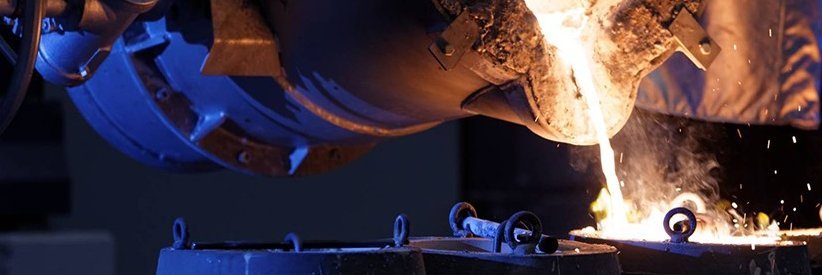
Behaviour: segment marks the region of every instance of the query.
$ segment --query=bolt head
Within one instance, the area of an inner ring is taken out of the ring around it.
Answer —
[[[242,151],[238,153],[237,157],[237,161],[243,164],[247,164],[251,161],[251,157],[249,153],[245,151]]]
[[[712,47],[710,41],[702,41],[699,46],[700,52],[704,55],[710,55],[712,51]]]
[[[444,44],[441,50],[444,55],[449,57],[454,55],[454,54],[456,50],[452,44],[448,43]]]

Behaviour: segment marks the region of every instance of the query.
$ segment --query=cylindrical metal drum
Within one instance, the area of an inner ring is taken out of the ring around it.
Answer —
[[[559,247],[556,252],[548,254],[543,253],[526,255],[517,255],[510,247],[505,247],[499,252],[493,252],[494,240],[485,238],[431,237],[429,238],[412,238],[410,246],[421,248],[425,262],[427,274],[519,274],[621,274],[616,250],[613,246],[589,244],[565,240],[559,240]]]
[[[612,245],[621,251],[619,256],[623,272],[627,274],[811,274],[806,245],[799,242],[781,241],[769,239],[765,242],[735,243],[707,243],[689,242],[689,238],[696,232],[698,224],[695,214],[687,208],[677,207],[667,213],[663,221],[664,230],[671,238],[667,241],[653,241],[626,239],[603,238],[601,232],[584,230],[571,231],[572,240],[591,243]],[[672,216],[683,214],[687,219],[671,224]]]
[[[169,12],[154,22],[140,21],[131,25],[103,58],[94,59],[95,75],[69,90],[78,109],[101,135],[125,153],[146,164],[173,170],[200,171],[223,167],[251,174],[285,176],[321,173],[356,159],[382,139],[418,133],[445,121],[475,115],[484,115],[521,124],[547,139],[580,144],[595,143],[582,100],[567,68],[558,62],[555,50],[547,44],[532,11],[521,1],[416,0],[412,1],[361,0],[357,1],[306,0],[302,1],[182,0],[159,4]],[[594,27],[604,40],[634,41],[643,43],[612,43],[617,54],[606,64],[610,71],[624,74],[618,82],[628,86],[602,90],[609,134],[615,134],[631,112],[640,75],[666,58],[675,38],[660,22],[683,7],[664,4],[645,19],[657,27],[634,32],[633,24],[645,24],[631,16],[633,10],[649,12],[640,5],[621,7],[598,17],[619,18],[627,25],[605,24]],[[654,41],[643,39],[650,34]]]
[[[425,274],[422,255],[419,250],[408,248],[379,248],[375,247],[363,248],[335,246],[304,250],[299,252],[277,249],[272,247],[252,249],[248,248],[233,248],[227,246],[204,249],[181,250],[170,248],[166,248],[161,251],[156,275],[215,275],[238,274],[270,275],[281,274]]]
[[[616,248],[605,245],[594,245],[565,240],[561,240],[541,234],[542,224],[539,218],[532,213],[525,211],[515,213],[507,220],[500,223],[477,218],[477,213],[471,204],[462,202],[453,206],[449,214],[449,223],[456,237],[431,237],[410,239],[410,246],[422,249],[426,265],[427,274],[601,274],[620,274]]]
[[[175,240],[172,247],[161,249],[156,275],[221,275],[234,274],[257,275],[292,274],[392,274],[424,275],[425,271],[422,254],[419,249],[405,246],[407,242],[408,223],[404,215],[396,221],[394,242],[303,242],[293,233],[287,235],[284,242],[274,243],[229,242],[217,243],[202,243],[190,242],[186,223],[179,218],[175,223],[173,231]]]
[[[721,244],[682,243],[603,239],[587,236],[575,235],[572,231],[572,240],[595,244],[607,244],[615,247],[620,251],[619,260],[624,274],[775,274],[811,274],[806,246],[800,243],[784,243],[769,245],[743,245]]]

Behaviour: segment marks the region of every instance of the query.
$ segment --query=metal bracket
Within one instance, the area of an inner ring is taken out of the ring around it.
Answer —
[[[259,76],[278,76],[282,74],[279,56],[279,49],[275,37],[256,7],[251,3],[255,1],[239,0],[211,0],[211,6],[214,34],[214,41],[209,53],[201,69],[203,75]]]
[[[710,38],[705,30],[699,23],[691,12],[683,7],[669,27],[669,30],[673,35],[678,45],[678,50],[685,54],[697,67],[706,71],[721,52],[721,48],[714,40]]]
[[[468,12],[463,12],[441,33],[429,47],[429,50],[437,60],[444,70],[449,70],[454,68],[462,58],[472,47],[474,43],[479,36],[479,28],[476,23],[472,20]]]

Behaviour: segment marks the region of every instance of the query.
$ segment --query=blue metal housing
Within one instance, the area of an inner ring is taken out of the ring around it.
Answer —
[[[183,171],[197,171],[225,167],[251,174],[281,176],[319,173],[347,163],[366,152],[380,139],[413,134],[433,127],[444,121],[483,113],[482,108],[464,109],[464,102],[480,91],[488,91],[490,86],[521,78],[518,74],[490,77],[486,70],[496,72],[504,70],[471,49],[471,39],[462,38],[463,64],[457,66],[458,56],[445,57],[452,66],[443,67],[434,50],[437,33],[476,33],[477,29],[469,14],[453,25],[454,19],[443,13],[437,1],[424,0],[402,1],[367,0],[351,2],[320,0],[292,2],[271,0],[250,2],[241,0],[181,1],[175,1],[159,21],[133,23],[112,47],[111,52],[92,78],[70,92],[79,109],[101,135],[123,151],[142,162],[158,167]],[[503,113],[531,112],[527,104],[509,105],[501,105],[485,109]]]
[[[424,275],[425,271],[422,254],[419,249],[406,247],[410,226],[407,216],[401,214],[396,219],[394,225],[394,242],[313,242],[303,243],[296,233],[289,233],[281,243],[226,242],[218,243],[200,243],[192,241],[187,224],[183,218],[176,219],[172,228],[174,242],[172,247],[161,250],[157,270],[157,275],[212,275],[235,274],[257,275],[276,274],[412,274]]]
[[[166,248],[161,251],[156,275],[204,275],[249,274],[259,275],[272,274],[415,274],[426,274],[422,255],[419,250],[410,248],[356,248],[348,249],[342,248],[304,251],[300,252],[267,250],[185,250]]]
[[[101,64],[95,76],[81,86],[70,88],[69,92],[77,107],[96,130],[106,139],[120,150],[143,163],[158,167],[180,171],[198,171],[214,169],[221,166],[252,174],[289,175],[320,172],[351,160],[370,149],[376,138],[342,129],[318,117],[297,103],[279,88],[272,78],[258,77],[205,76],[200,73],[200,66],[208,55],[211,39],[208,20],[186,18],[179,21],[164,19],[154,22],[133,24],[114,45],[107,60]]]

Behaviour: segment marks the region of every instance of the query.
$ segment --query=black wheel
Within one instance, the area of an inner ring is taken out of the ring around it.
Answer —
[[[38,51],[46,1],[44,0],[30,0],[24,1],[25,5],[22,16],[17,20],[22,26],[22,37],[19,46],[18,52],[15,52],[7,42],[0,36],[0,53],[13,65],[13,72],[0,102],[0,134],[2,134],[10,124],[21,105],[26,95],[32,77]]]

